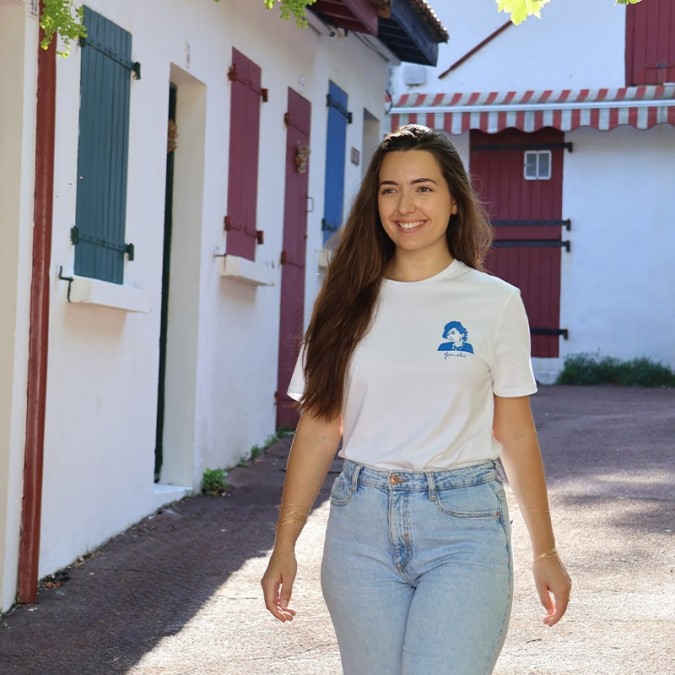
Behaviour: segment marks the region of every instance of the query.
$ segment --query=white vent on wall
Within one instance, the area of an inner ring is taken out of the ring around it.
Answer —
[[[408,86],[419,86],[425,84],[426,80],[426,71],[424,66],[413,64],[405,64],[403,71],[404,84]]]

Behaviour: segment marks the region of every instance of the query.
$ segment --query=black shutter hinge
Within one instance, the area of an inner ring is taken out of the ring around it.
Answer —
[[[353,120],[353,115],[348,110],[329,94],[327,94],[327,107],[331,107],[335,109],[346,119],[348,124],[352,124]]]
[[[100,237],[94,237],[81,233],[78,226],[72,226],[70,233],[70,239],[72,244],[76,246],[83,242],[120,252],[127,255],[129,262],[134,261],[135,257],[135,247],[133,243],[125,244],[119,244]]]

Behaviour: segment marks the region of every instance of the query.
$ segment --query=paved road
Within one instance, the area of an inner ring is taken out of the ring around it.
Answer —
[[[340,666],[333,633],[319,590],[318,570],[327,511],[325,488],[299,542],[300,571],[294,595],[299,614],[294,624],[279,625],[264,612],[258,584],[271,543],[288,441],[282,441],[251,467],[232,471],[234,489],[228,498],[189,498],[138,524],[67,573],[70,579],[58,587],[42,591],[38,606],[20,608],[0,619],[0,674],[37,675],[129,673],[135,675],[239,674],[340,675]],[[529,574],[529,550],[522,520],[511,498],[516,570],[516,598],[510,631],[496,670],[497,675],[556,674],[667,675],[675,670],[675,390],[625,389],[610,387],[544,387],[533,401],[548,472],[558,542],[575,584],[572,604],[565,620],[553,629],[545,628]]]

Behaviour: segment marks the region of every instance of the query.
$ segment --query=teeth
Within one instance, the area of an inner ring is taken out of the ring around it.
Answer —
[[[418,227],[422,225],[424,221],[416,221],[418,222],[407,223],[403,223],[399,222],[398,224],[402,229],[406,230],[410,230]]]

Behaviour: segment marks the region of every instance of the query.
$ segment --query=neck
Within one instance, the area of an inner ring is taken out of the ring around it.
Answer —
[[[394,281],[411,282],[424,280],[434,276],[449,266],[454,260],[453,256],[448,252],[444,255],[436,256],[432,258],[427,257],[402,254],[398,251],[390,262],[385,272],[385,277]]]

